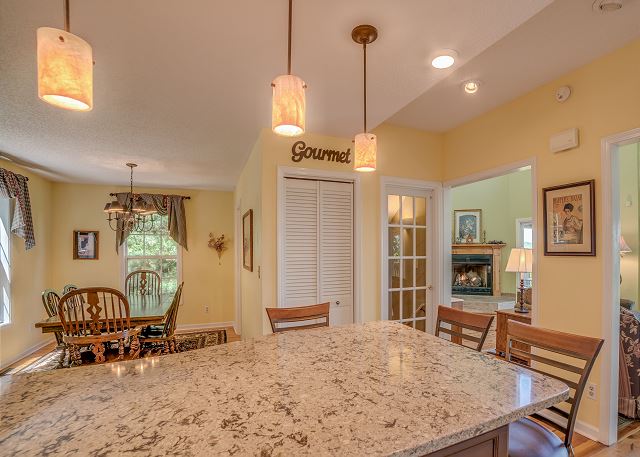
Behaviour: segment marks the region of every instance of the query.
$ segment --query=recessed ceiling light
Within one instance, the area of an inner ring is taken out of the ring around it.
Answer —
[[[463,83],[463,88],[466,93],[470,94],[474,94],[478,91],[480,84],[481,83],[477,80],[470,80]]]
[[[450,50],[441,51],[432,59],[431,64],[434,68],[439,69],[444,69],[449,68],[454,65],[456,59],[458,55],[456,51]]]

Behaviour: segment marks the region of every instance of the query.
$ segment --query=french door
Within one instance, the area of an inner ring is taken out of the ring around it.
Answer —
[[[388,186],[386,190],[386,200],[383,204],[384,223],[383,234],[383,270],[382,317],[392,321],[397,321],[421,331],[430,331],[432,303],[432,272],[433,260],[431,251],[432,221],[432,191]]]

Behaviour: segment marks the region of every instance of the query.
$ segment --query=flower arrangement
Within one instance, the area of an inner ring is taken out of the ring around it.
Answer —
[[[215,249],[218,255],[219,261],[219,265],[221,265],[221,258],[223,253],[227,248],[226,241],[224,233],[218,237],[216,237],[210,232],[209,237],[208,247]]]

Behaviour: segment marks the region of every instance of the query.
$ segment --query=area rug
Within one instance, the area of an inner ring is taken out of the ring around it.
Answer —
[[[177,345],[177,352],[184,352],[227,343],[227,334],[225,329],[216,329],[210,330],[187,333],[176,334]],[[8,370],[0,374],[0,376],[18,374],[55,370],[61,368],[69,368],[69,358],[67,354],[61,366],[60,361],[63,356],[62,348],[55,348],[55,349],[32,362],[23,366]],[[91,359],[92,355],[89,350],[84,352],[88,358],[83,357],[83,362],[82,366],[92,365],[93,363]],[[165,355],[156,350],[152,351],[144,350],[141,353],[141,357],[150,356]]]

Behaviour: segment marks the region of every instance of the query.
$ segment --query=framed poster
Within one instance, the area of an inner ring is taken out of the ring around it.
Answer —
[[[466,209],[464,210],[454,210],[454,243],[481,243],[482,219],[482,209]]]
[[[543,188],[544,210],[544,228],[545,256],[596,256],[595,199],[595,189],[594,180]]]
[[[243,216],[242,223],[242,228],[243,238],[242,242],[243,252],[243,266],[247,271],[253,272],[253,212],[250,208]]]
[[[73,259],[88,260],[99,260],[99,231],[73,231]]]

